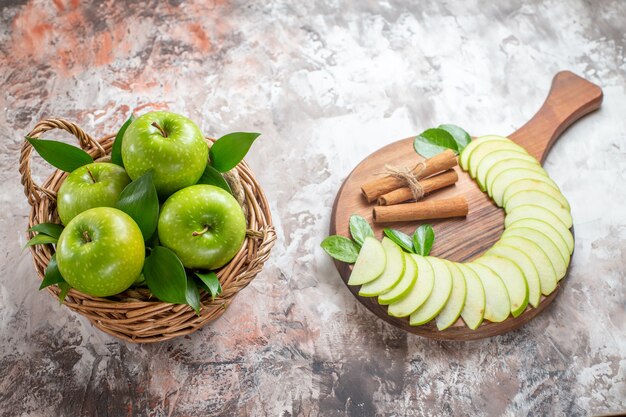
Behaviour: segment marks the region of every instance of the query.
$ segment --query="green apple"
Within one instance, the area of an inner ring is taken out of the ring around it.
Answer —
[[[461,316],[466,325],[471,329],[474,330],[479,327],[483,321],[484,317],[486,303],[485,296],[485,292],[481,281],[476,273],[464,264],[457,263],[456,265],[463,274],[466,283],[467,293],[464,306],[461,312]]]
[[[483,265],[472,263],[465,264],[477,274],[480,279],[484,289],[485,295],[485,309],[484,318],[492,322],[502,322],[510,315],[510,302],[508,293],[506,287],[499,276],[495,274],[492,270]]]
[[[361,285],[372,281],[379,277],[384,272],[386,265],[386,255],[385,250],[381,243],[375,237],[367,236],[364,241],[348,281],[348,285]]]
[[[196,183],[202,175],[207,164],[208,156],[208,147],[200,130],[191,120],[183,116],[168,112],[158,111],[144,114],[133,121],[126,130],[122,144],[122,158],[128,174],[133,180],[138,178],[148,171],[153,169],[153,181],[160,198],[165,198],[178,190]]]
[[[241,247],[246,235],[246,220],[243,212],[239,204],[231,194],[216,186],[200,184],[188,187],[178,191],[168,198],[162,206],[158,222],[158,235],[161,244],[175,252],[185,267],[192,269],[202,269],[213,270],[221,267],[230,261],[237,253]]]
[[[471,177],[476,179],[478,167],[484,157],[498,150],[506,150],[515,151],[520,153],[527,154],[526,150],[508,139],[504,141],[488,141],[476,147],[470,156],[469,161],[469,170]]]
[[[84,211],[69,222],[59,237],[56,249],[56,257],[60,273],[70,286],[86,294],[101,297],[111,296],[120,293],[132,285],[141,273],[145,257],[144,241],[140,229],[130,216],[118,209],[107,207],[99,207]]]
[[[549,174],[539,165],[537,161],[530,161],[522,159],[511,159],[509,160],[503,160],[496,163],[488,170],[485,179],[483,186],[484,190],[490,190],[490,185],[500,173],[509,169],[518,168],[524,168],[530,171],[533,171],[546,176]]]
[[[488,184],[487,190],[494,201],[499,207],[503,207],[503,196],[506,189],[511,183],[521,179],[533,179],[547,183],[558,188],[558,187],[554,181],[544,174],[530,170],[526,168],[512,168],[501,172],[492,182]]]
[[[524,160],[539,165],[539,162],[532,156],[526,153],[522,153],[516,150],[504,149],[506,150],[500,150],[494,151],[485,156],[480,162],[477,169],[476,180],[479,184],[485,184],[487,174],[492,166],[502,160]],[[480,187],[483,192],[485,188]]]
[[[514,247],[501,244],[498,244],[489,249],[486,254],[487,255],[505,258],[515,263],[522,272],[527,283],[528,287],[528,301],[533,307],[537,307],[539,305],[541,298],[541,284],[537,270],[531,259],[522,251]]]
[[[471,154],[476,147],[481,144],[488,141],[508,141],[508,139],[504,137],[495,135],[487,135],[475,139],[470,142],[461,152],[459,156],[459,164],[465,171],[469,171],[469,161]]]
[[[459,319],[465,303],[467,293],[466,282],[463,274],[455,262],[445,261],[450,271],[452,279],[452,290],[449,299],[437,317],[435,321],[438,330],[443,330],[453,325]]]
[[[502,238],[505,238],[509,236],[516,236],[526,238],[536,243],[549,258],[555,270],[557,281],[564,277],[566,273],[569,259],[565,260],[556,245],[545,233],[526,227],[518,227],[514,228],[508,227],[503,233]]]
[[[506,215],[505,220],[505,228],[519,221],[528,219],[541,221],[550,225],[559,233],[566,245],[571,256],[573,252],[574,246],[574,241],[573,236],[569,228],[565,226],[566,221],[562,220],[550,211],[542,207],[534,205],[528,205],[515,208],[515,209]],[[561,213],[565,213],[565,211],[561,211]]]
[[[505,190],[503,197],[503,206],[506,207],[509,199],[519,192],[529,190],[539,191],[548,194],[558,200],[565,209],[570,210],[570,206],[568,201],[558,188],[557,188],[544,182],[531,179],[523,179],[511,183]]]
[[[452,275],[444,260],[434,257],[426,257],[427,262],[431,264],[434,274],[434,283],[432,291],[427,300],[415,311],[410,316],[410,325],[415,326],[422,325],[432,320],[439,314],[446,304],[450,296],[452,289]]]
[[[62,183],[57,196],[57,211],[62,222],[65,226],[77,215],[89,209],[97,207],[114,207],[117,202],[122,191],[131,181],[123,168],[115,164],[109,163],[96,162],[82,166],[73,171]]]
[[[534,219],[522,219],[510,225],[507,229],[512,229],[520,227],[533,229],[546,235],[555,245],[561,254],[564,261],[568,264],[570,260],[570,252],[567,244],[561,235],[556,229],[555,227],[540,220]],[[557,228],[559,225],[557,222]]]
[[[528,285],[522,271],[515,263],[508,259],[500,257],[488,255],[484,255],[474,261],[474,262],[487,267],[500,277],[506,288],[509,296],[511,313],[514,317],[518,317],[527,307],[529,299],[529,294]]]
[[[417,266],[418,273],[416,283],[404,297],[392,303],[388,307],[388,314],[395,317],[405,317],[410,315],[422,305],[428,298],[432,292],[435,278],[433,269],[429,262],[422,256],[413,254],[411,255]]]
[[[535,204],[543,207],[549,210],[556,210],[556,212],[560,212],[560,210],[570,210],[564,206],[554,195],[560,195],[560,192],[556,191],[548,193],[543,191],[533,190],[523,190],[511,196],[507,202],[503,207],[507,213],[515,209],[516,207],[531,204]]]
[[[401,279],[393,288],[378,297],[379,304],[384,305],[388,305],[404,297],[414,286],[417,278],[417,265],[411,256],[407,253],[403,253],[405,265],[405,269]]]
[[[388,291],[396,285],[403,275],[405,267],[405,262],[402,250],[400,247],[388,238],[384,237],[382,241],[382,245],[385,251],[386,259],[386,264],[385,269],[381,275],[373,281],[363,284],[358,295],[370,297],[377,296]]]

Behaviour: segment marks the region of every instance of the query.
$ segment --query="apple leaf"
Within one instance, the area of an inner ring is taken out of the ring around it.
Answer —
[[[51,285],[59,284],[60,283],[64,283],[65,281],[60,272],[57,263],[56,258],[56,254],[53,254],[46,268],[44,278],[39,288],[39,290],[43,289]]]
[[[209,153],[210,163],[218,172],[226,172],[236,167],[244,158],[254,141],[261,133],[235,132],[223,136],[216,141],[210,149]]]
[[[174,252],[169,249],[162,246],[155,246],[152,250],[150,254],[145,260],[143,270],[146,284],[153,294],[157,298],[164,302],[179,304],[187,304],[187,278],[183,264]]]
[[[469,134],[465,130],[460,127],[456,125],[450,124],[443,124],[438,126],[438,129],[442,129],[448,132],[453,138],[457,145],[457,149],[459,153],[471,142],[471,138]]]
[[[198,277],[201,287],[210,294],[213,299],[222,292],[221,284],[220,284],[218,276],[215,272],[210,272],[204,273],[196,271],[195,274]]]
[[[448,149],[452,149],[456,153],[458,153],[458,147],[452,135],[444,129],[432,128],[434,129],[428,129],[417,136],[414,140],[414,148],[416,152],[426,158],[430,158]]]
[[[349,226],[350,232],[353,239],[359,247],[363,245],[365,238],[369,236],[374,237],[374,233],[370,225],[364,217],[355,214],[350,217]]]
[[[415,253],[413,249],[413,243],[411,237],[400,231],[394,229],[386,228],[384,230],[384,234],[391,240],[402,248],[407,252],[411,253]]]
[[[126,186],[122,192],[118,201],[116,207],[129,215],[136,222],[140,229],[146,242],[154,233],[157,226],[159,210],[159,202],[156,190],[152,178],[152,171],[149,171]]]
[[[27,230],[29,231],[33,231],[58,239],[64,229],[64,225],[53,223],[40,223]]]
[[[37,235],[30,239],[26,244],[24,248],[40,244],[56,244],[58,240],[57,238],[43,234],[37,234]]]
[[[429,255],[435,238],[434,231],[430,224],[423,224],[418,227],[415,231],[412,239],[413,241],[414,253],[424,256]]]
[[[193,278],[191,277],[187,277],[186,298],[187,304],[193,308],[197,315],[199,315],[201,307],[199,290]]]
[[[233,193],[228,183],[224,178],[220,172],[210,165],[207,164],[204,171],[197,184],[202,184],[213,185],[223,189],[231,194]]]
[[[50,140],[44,140],[33,138],[27,136],[26,139],[33,147],[42,158],[55,167],[66,172],[71,172],[84,165],[95,162],[89,154],[77,147],[61,142]]]
[[[321,246],[329,255],[335,259],[348,263],[355,263],[359,253],[360,248],[355,242],[343,236],[337,235],[333,235],[326,238],[322,241]]]
[[[71,288],[71,286],[66,282],[59,282],[58,285],[60,289],[59,298],[60,303],[63,303],[65,299]]]
[[[116,135],[111,151],[111,162],[120,166],[124,167],[122,156],[121,152],[123,139],[125,132],[128,127],[135,119],[134,115],[132,114],[121,127]]]

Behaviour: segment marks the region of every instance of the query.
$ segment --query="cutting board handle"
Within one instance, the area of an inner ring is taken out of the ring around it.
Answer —
[[[603,99],[603,94],[600,87],[569,71],[561,71],[554,76],[549,94],[539,111],[528,122],[509,137],[511,139],[523,146],[534,156],[543,162],[552,145],[563,132],[573,123],[584,116],[600,107]]]

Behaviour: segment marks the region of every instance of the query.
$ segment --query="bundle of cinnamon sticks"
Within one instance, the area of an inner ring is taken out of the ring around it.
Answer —
[[[378,206],[374,208],[374,222],[383,223],[399,221],[408,221],[466,216],[468,211],[467,200],[463,197],[433,200],[426,202],[418,202],[426,195],[442,188],[455,184],[459,178],[454,168],[457,164],[457,158],[453,150],[447,150],[431,158],[424,160],[411,169],[398,169],[387,167],[389,175],[362,185],[361,190],[368,202],[377,202]],[[409,201],[416,201],[412,203],[401,204]]]

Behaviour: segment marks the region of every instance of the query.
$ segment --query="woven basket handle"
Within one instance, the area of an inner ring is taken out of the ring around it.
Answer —
[[[87,152],[93,157],[104,156],[106,153],[101,145],[87,133],[74,123],[61,119],[46,119],[39,122],[27,136],[37,138],[43,133],[51,130],[58,129],[64,130],[77,138],[81,148]],[[24,192],[30,205],[33,206],[38,203],[44,195],[54,199],[57,193],[34,183],[31,171],[31,157],[33,149],[31,144],[26,140],[24,140],[21,151],[19,169],[21,176],[21,182],[24,187]]]

